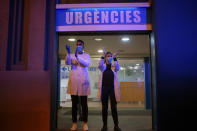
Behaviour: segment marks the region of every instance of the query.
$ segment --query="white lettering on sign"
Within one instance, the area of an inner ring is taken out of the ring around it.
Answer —
[[[82,24],[82,12],[75,12],[75,23],[78,24]]]
[[[123,23],[124,23],[124,11],[120,11],[120,22]]]
[[[68,24],[72,24],[73,22],[73,12],[66,12],[66,23]]]
[[[86,11],[82,12],[76,11],[78,12],[65,12],[65,23],[69,25],[74,24],[72,25],[83,24],[139,24],[144,22],[144,18],[146,18],[144,14],[144,13],[139,10],[126,10],[114,11],[116,10],[108,11],[100,11],[96,10],[98,11]]]
[[[111,14],[111,22],[113,23],[117,23],[118,21],[118,17],[117,19],[118,13],[117,11],[112,11]]]
[[[92,13],[88,11],[89,12],[85,12],[84,16],[84,20],[86,24],[91,24],[92,22],[92,16],[91,18],[92,14]]]
[[[107,11],[101,11],[101,23],[109,23],[109,12]]]
[[[126,23],[132,23],[131,16],[132,18],[131,14],[131,11],[126,11]]]
[[[97,24],[99,23],[99,13],[100,12],[96,11],[94,13],[94,23]]]
[[[140,15],[140,11],[133,11],[133,16],[135,17],[134,20],[133,18],[134,22],[139,23],[141,22],[141,17],[138,15]]]

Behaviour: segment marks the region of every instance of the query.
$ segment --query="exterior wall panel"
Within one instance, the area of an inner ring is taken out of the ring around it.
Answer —
[[[26,72],[20,71],[3,71],[5,72],[0,72],[0,86],[1,84],[0,93],[0,101],[1,105],[0,112],[0,120],[1,124],[0,129],[2,131],[12,131],[10,130],[19,131],[49,131],[50,125],[50,76],[49,72],[39,71],[24,71]]]
[[[8,32],[9,16],[9,10],[10,4],[9,0],[3,1],[5,0],[1,0],[0,9],[1,13],[0,14],[0,30],[1,28],[0,33],[0,71],[2,71],[6,70],[6,62],[7,56],[6,58],[7,53],[7,49],[8,37]]]
[[[25,69],[20,71],[12,70],[8,71],[6,70],[7,48],[8,38],[9,12],[10,2],[1,0],[0,9],[0,20],[1,24],[0,37],[1,41],[0,46],[0,103],[1,106],[0,111],[0,131],[12,131],[10,130],[18,131],[49,131],[50,127],[51,99],[51,70],[44,71],[45,34],[46,24],[46,0],[25,0],[24,3],[25,7],[24,8],[24,20],[22,40],[23,41],[22,52],[22,60],[25,64]],[[54,41],[53,37],[49,37],[51,52],[53,47]],[[49,32],[54,29],[49,28]],[[49,64],[52,64],[51,60]],[[54,9],[55,11],[55,4]],[[52,54],[49,55],[52,56]]]

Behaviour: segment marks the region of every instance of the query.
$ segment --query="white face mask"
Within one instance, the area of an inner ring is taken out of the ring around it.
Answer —
[[[78,52],[82,52],[83,50],[83,46],[77,46],[78,50]]]
[[[107,61],[110,65],[112,63],[113,59],[112,57],[107,57]]]

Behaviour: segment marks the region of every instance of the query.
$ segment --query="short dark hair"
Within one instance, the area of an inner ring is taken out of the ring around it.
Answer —
[[[83,41],[79,39],[78,38],[77,42],[81,42],[83,44],[83,48],[85,43],[83,42],[85,41]]]

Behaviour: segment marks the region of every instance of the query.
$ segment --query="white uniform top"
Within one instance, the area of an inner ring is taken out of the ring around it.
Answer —
[[[88,74],[88,67],[90,63],[90,58],[89,54],[84,53],[82,54],[78,54],[78,55],[77,59],[74,54],[67,55],[65,58],[65,62],[67,65],[71,65],[71,69],[69,77],[67,93],[73,95],[86,96],[90,95],[90,82]]]

